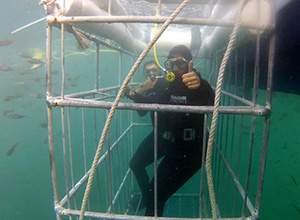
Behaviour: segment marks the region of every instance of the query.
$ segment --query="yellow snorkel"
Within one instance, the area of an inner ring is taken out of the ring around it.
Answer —
[[[154,55],[155,61],[159,68],[166,74],[165,79],[169,82],[173,82],[175,79],[175,74],[172,72],[167,72],[160,64],[157,57],[156,46],[156,45],[155,43],[153,47],[154,51]],[[156,34],[157,28],[157,23],[155,23],[154,31],[154,35]],[[156,9],[156,15],[158,15],[158,9]],[[157,76],[157,78],[162,78],[161,76]]]

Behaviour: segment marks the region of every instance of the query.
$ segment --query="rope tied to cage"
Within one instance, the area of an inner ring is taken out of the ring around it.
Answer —
[[[162,34],[173,20],[188,3],[191,0],[184,0],[180,5],[172,14],[163,25],[159,31],[154,37],[141,54],[135,63],[126,77],[122,85],[112,106],[109,112],[100,140],[94,159],[92,165],[91,170],[86,188],[81,208],[80,215],[80,220],[83,220],[86,207],[92,186],[92,184],[95,173],[97,167],[97,163],[99,159],[104,143],[105,138],[114,115],[115,110],[121,99],[126,87],[137,69],[142,61],[155,43]]]
[[[231,33],[228,45],[221,63],[218,76],[216,89],[215,94],[214,107],[211,126],[209,134],[209,138],[208,142],[206,160],[206,166],[207,180],[208,186],[211,205],[212,211],[213,220],[217,220],[217,211],[215,195],[212,175],[211,160],[213,148],[213,144],[215,135],[216,128],[218,117],[220,101],[221,91],[225,70],[233,47],[236,40],[237,34],[241,21],[241,16],[242,10],[248,0],[240,0],[239,6],[235,16],[235,21],[232,33]]]

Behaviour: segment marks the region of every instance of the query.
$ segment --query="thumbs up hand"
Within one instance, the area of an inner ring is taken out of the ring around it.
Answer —
[[[200,78],[198,77],[193,69],[193,63],[191,60],[188,65],[188,73],[183,74],[182,77],[182,82],[190,89],[196,89],[200,87]]]

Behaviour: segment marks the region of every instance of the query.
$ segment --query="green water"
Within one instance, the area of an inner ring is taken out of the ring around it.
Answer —
[[[10,35],[11,31],[44,15],[43,9],[37,5],[38,1],[27,1],[8,1],[2,4],[0,24],[1,26],[0,39],[14,39],[14,43],[4,47],[0,47],[0,64],[11,66],[15,70],[8,72],[0,72],[0,112],[0,137],[1,141],[0,150],[0,207],[1,219],[5,220],[30,219],[55,219],[53,200],[53,193],[50,170],[47,137],[47,129],[43,125],[47,122],[45,98],[33,98],[41,94],[45,97],[45,66],[26,74],[19,74],[23,70],[29,68],[29,63],[23,58],[17,55],[20,51],[35,55],[39,49],[44,57],[45,47],[45,27],[43,23],[12,36]],[[266,171],[260,212],[262,220],[287,219],[300,219],[300,213],[296,207],[300,208],[300,138],[299,134],[300,126],[300,100],[298,95],[275,92],[273,96],[271,121]],[[92,89],[94,80],[94,53],[77,54],[73,37],[67,34],[67,54],[71,55],[67,62],[67,72],[71,77],[67,82],[67,93]],[[106,87],[118,84],[117,78],[119,55],[113,52],[100,53],[101,78],[99,82],[101,87]],[[60,65],[59,36],[59,32],[55,31],[54,36],[54,54],[53,70],[60,70]],[[62,145],[60,116],[60,112],[58,108],[54,113],[55,119],[55,142],[59,149]],[[77,128],[81,127],[81,110],[72,109],[72,126]],[[64,192],[63,171],[63,165],[59,164],[58,168],[60,196]],[[59,92],[61,85],[61,74],[53,75],[53,92]],[[75,174],[75,179],[79,178],[84,170],[82,157],[74,156],[74,162],[81,165]],[[130,68],[131,59],[124,55],[122,70],[123,78]],[[73,143],[83,143],[79,128],[73,136]],[[188,192],[197,187],[193,183],[194,179],[183,188],[181,192]],[[6,116],[8,112],[27,116],[20,119],[12,119]],[[121,135],[115,124],[112,129],[112,139]],[[88,168],[92,160],[94,150],[88,150]],[[127,168],[125,160],[119,163],[123,173]],[[147,131],[137,130],[138,134],[141,140]],[[141,72],[138,70],[135,80],[142,81]],[[87,125],[93,121],[92,117],[87,116],[86,121]],[[89,140],[94,140],[91,132],[86,134]],[[57,156],[58,160],[63,156],[60,148]],[[93,115],[93,110],[86,110],[86,115]],[[144,118],[139,122],[149,122],[149,116]],[[17,147],[7,155],[12,146],[17,143]],[[10,101],[5,101],[9,95],[15,97]],[[128,123],[123,115],[124,127]],[[95,192],[92,199],[97,201],[97,196]],[[98,138],[102,130],[99,125]],[[99,124],[103,124],[99,117]],[[103,194],[107,193],[101,188]],[[101,184],[107,184],[104,180]],[[140,139],[135,142],[136,146]],[[122,155],[122,151],[118,154]]]

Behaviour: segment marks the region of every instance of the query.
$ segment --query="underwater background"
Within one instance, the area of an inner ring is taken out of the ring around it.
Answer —
[[[47,120],[45,96],[46,92],[45,81],[45,65],[29,71],[32,67],[20,53],[29,55],[38,58],[43,58],[45,54],[45,39],[46,35],[45,22],[40,23],[11,36],[11,31],[45,16],[43,7],[38,5],[39,1],[34,0],[12,1],[2,0],[0,11],[0,40],[13,40],[11,44],[4,46],[0,46],[0,64],[10,67],[12,71],[0,71],[0,169],[0,205],[1,219],[7,220],[16,219],[55,219],[47,134]],[[259,218],[263,220],[284,219],[300,219],[300,158],[300,99],[299,94],[288,93],[278,88],[273,94],[271,121],[265,178]],[[94,54],[92,50],[81,52],[76,49],[76,42],[72,36],[67,33],[68,55],[68,72],[74,72],[67,81],[68,92],[92,89],[86,85],[91,85],[95,77],[88,74],[94,71]],[[101,55],[101,63],[106,65],[104,71],[106,75],[100,80],[101,88],[118,84],[117,79],[113,74],[118,72],[118,55],[110,50]],[[53,93],[60,91],[61,82],[60,67],[60,32],[55,29],[53,37]],[[130,68],[130,62],[124,61],[123,71],[126,75]],[[300,82],[296,82],[300,88]]]

